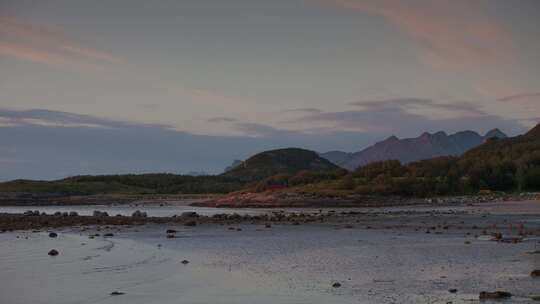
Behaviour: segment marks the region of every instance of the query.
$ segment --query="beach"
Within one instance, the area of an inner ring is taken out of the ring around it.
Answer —
[[[459,207],[413,207],[354,210],[324,210],[324,221],[258,221],[246,216],[239,219],[207,221],[201,215],[196,226],[187,226],[182,222],[155,223],[147,222],[134,225],[79,225],[31,230],[6,231],[0,234],[0,274],[3,283],[0,288],[1,303],[271,303],[478,303],[480,291],[504,290],[512,293],[511,303],[533,303],[532,297],[539,293],[538,279],[530,276],[531,271],[540,268],[540,203],[536,201],[490,203]],[[285,213],[298,216],[298,210],[281,210]],[[56,257],[47,254],[52,248],[60,252]],[[57,233],[57,237],[50,238],[49,232]]]

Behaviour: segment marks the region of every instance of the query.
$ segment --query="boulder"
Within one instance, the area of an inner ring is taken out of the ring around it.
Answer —
[[[60,253],[55,249],[53,249],[49,251],[48,254],[50,256],[56,256]]]
[[[56,238],[58,236],[57,233],[54,232],[50,232],[49,235],[50,238]]]
[[[337,282],[333,283],[332,287],[334,288],[338,288],[341,287],[341,283]]]
[[[135,210],[137,211],[133,212],[132,217],[136,217],[143,218],[147,217],[147,213],[145,212],[139,211],[141,210]]]
[[[97,210],[93,212],[93,216],[96,217],[107,217],[109,216],[107,212],[97,211]]]

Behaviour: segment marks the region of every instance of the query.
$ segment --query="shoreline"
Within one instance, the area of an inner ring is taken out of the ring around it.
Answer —
[[[213,225],[226,225],[245,224],[267,226],[274,224],[296,225],[315,224],[330,224],[350,226],[361,224],[367,227],[373,224],[378,224],[385,219],[392,221],[400,218],[414,223],[414,219],[439,218],[452,218],[459,217],[470,218],[471,226],[478,226],[487,219],[494,219],[506,221],[505,216],[520,216],[538,221],[540,217],[540,201],[524,201],[515,201],[484,202],[473,204],[434,204],[367,207],[348,209],[337,208],[303,209],[268,209],[265,213],[255,214],[219,213],[211,215],[204,215],[189,211],[178,215],[166,216],[147,216],[145,212],[135,210],[131,216],[110,214],[100,211],[94,211],[94,215],[80,215],[75,212],[56,212],[52,214],[30,210],[23,213],[0,213],[0,232],[19,230],[31,230],[64,227],[89,226],[136,226],[152,224],[184,226]],[[536,224],[540,230],[540,221]]]

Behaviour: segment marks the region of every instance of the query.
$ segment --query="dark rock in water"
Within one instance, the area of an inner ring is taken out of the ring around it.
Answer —
[[[62,212],[58,211],[54,213],[54,216],[62,216]]]
[[[533,270],[530,275],[532,276],[530,277],[540,277],[540,269],[536,269],[538,270]]]
[[[337,288],[341,287],[341,284],[338,282],[334,283],[332,286],[333,288]]]
[[[124,292],[114,291],[113,293],[112,291],[110,295],[113,296],[123,295],[125,294]]]
[[[189,221],[185,223],[184,226],[196,226],[197,224],[197,222],[195,221]]]
[[[57,256],[59,253],[57,250],[53,249],[49,251],[48,254],[50,256]]]
[[[169,238],[173,238],[177,237],[173,234],[167,234],[167,236],[165,237]]]
[[[25,211],[23,214],[23,215],[28,216],[39,216],[40,214],[41,213],[37,210],[33,211],[31,210],[27,210],[29,211]]]
[[[181,215],[181,217],[186,217],[190,218],[195,217],[199,217],[199,215],[195,212],[183,212]]]
[[[78,213],[74,211],[70,211],[72,212],[69,212],[69,216],[78,216]]]
[[[57,233],[53,232],[50,232],[49,235],[49,237],[54,238],[56,238],[58,236]]]
[[[112,237],[115,235],[112,233],[106,233],[102,236],[107,237]]]
[[[187,260],[182,260],[181,263],[185,265],[186,265],[190,262]]]
[[[108,214],[109,213],[105,212],[98,211],[97,210],[93,212],[93,216],[98,217],[108,217]]]
[[[177,233],[177,231],[173,229],[170,229],[166,230],[167,235],[168,234],[172,234]]]
[[[451,293],[455,293],[459,290],[455,289],[449,289],[448,291]]]
[[[504,299],[512,297],[512,294],[508,292],[504,291],[499,291],[491,292],[481,291],[479,297],[481,300],[486,299]]]
[[[145,212],[139,211],[141,210],[135,210],[137,211],[133,212],[132,217],[145,217],[143,218],[147,217],[147,213]]]

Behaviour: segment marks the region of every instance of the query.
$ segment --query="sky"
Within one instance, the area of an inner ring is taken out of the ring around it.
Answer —
[[[127,0],[103,1],[63,0],[0,0],[0,180],[19,178],[49,179],[78,174],[161,172],[186,173],[192,171],[220,172],[235,159],[242,159],[266,149],[296,146],[323,152],[331,150],[357,151],[388,136],[413,137],[425,132],[473,130],[482,133],[496,127],[511,135],[521,134],[540,121],[540,3],[536,0],[194,0],[159,1]]]

